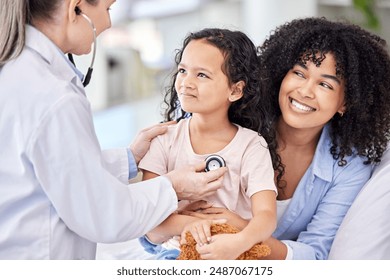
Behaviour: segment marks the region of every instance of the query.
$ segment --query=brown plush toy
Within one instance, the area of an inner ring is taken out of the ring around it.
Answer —
[[[192,235],[188,231],[186,234],[186,244],[180,246],[180,250],[181,250],[180,254],[177,259],[180,260],[201,260],[199,253],[195,250],[196,243]],[[249,250],[241,254],[236,260],[254,260],[259,259],[266,256],[270,254],[271,250],[270,250],[269,246],[262,244],[256,244]],[[236,228],[228,224],[213,224],[211,227],[211,235],[214,235],[224,233],[237,233],[238,231]]]

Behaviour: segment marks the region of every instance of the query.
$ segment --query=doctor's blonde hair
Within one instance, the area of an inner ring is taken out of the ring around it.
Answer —
[[[9,60],[13,58],[18,56],[22,50],[24,46],[25,36],[25,24],[27,16],[27,1],[21,0],[2,0],[2,7],[0,10],[0,66],[4,64]]]
[[[25,44],[25,34],[26,24],[31,24],[34,19],[50,19],[54,18],[54,13],[63,2],[63,0],[1,0],[0,19],[0,66],[17,57],[23,49]],[[84,0],[91,5],[95,5],[101,0]]]

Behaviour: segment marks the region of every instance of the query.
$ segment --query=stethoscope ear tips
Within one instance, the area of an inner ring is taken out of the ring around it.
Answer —
[[[205,170],[206,172],[217,169],[221,167],[225,167],[226,165],[225,161],[224,160],[221,156],[215,155],[210,155],[205,159],[206,163],[206,167]]]

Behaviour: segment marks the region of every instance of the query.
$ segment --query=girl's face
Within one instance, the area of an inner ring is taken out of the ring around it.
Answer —
[[[224,61],[224,56],[218,48],[208,43],[204,40],[191,40],[183,51],[181,62],[178,66],[178,72],[175,83],[175,87],[179,100],[184,111],[193,113],[210,114],[214,114],[218,112],[226,113],[230,105],[229,97],[233,91],[229,84],[227,76],[223,73],[222,69]]]
[[[345,110],[344,101],[344,94],[345,84],[344,80],[337,77],[335,67],[336,63],[333,55],[328,53],[318,68],[310,60],[305,65],[301,64],[297,64],[287,73],[282,82],[279,94],[279,104],[284,122],[290,126],[296,128],[304,129],[317,128],[321,128],[338,112],[343,114]]]

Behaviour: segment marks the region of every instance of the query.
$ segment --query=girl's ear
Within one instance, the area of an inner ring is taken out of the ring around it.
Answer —
[[[240,81],[236,83],[232,86],[232,91],[229,96],[229,100],[230,102],[234,102],[240,99],[243,95],[243,91],[245,86],[245,82],[244,81]]]

